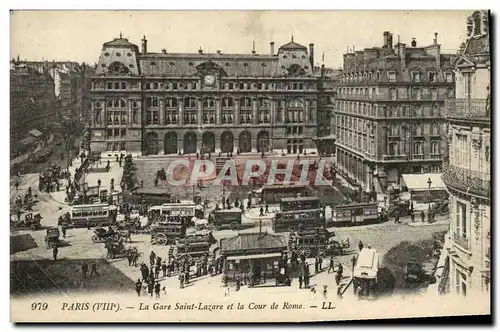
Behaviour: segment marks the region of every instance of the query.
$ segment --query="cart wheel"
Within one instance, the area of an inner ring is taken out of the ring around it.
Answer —
[[[110,259],[114,259],[114,254],[110,252],[107,253],[107,258]]]
[[[297,249],[299,255],[305,255],[306,250],[305,250],[306,248],[302,246]]]
[[[305,249],[304,253],[307,258],[310,257],[311,253],[311,251],[309,247],[305,247]]]
[[[164,234],[161,233],[156,235],[156,244],[161,245],[163,245],[167,244],[168,240],[167,236]]]
[[[231,230],[236,231],[239,229],[239,224],[236,222],[232,222],[230,225]]]
[[[97,235],[93,235],[92,237],[92,241],[95,243],[99,243],[100,241],[98,236]]]

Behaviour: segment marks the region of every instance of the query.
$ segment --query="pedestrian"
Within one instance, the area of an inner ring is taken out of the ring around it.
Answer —
[[[85,262],[87,261],[83,261],[81,266],[82,274],[83,278],[85,279],[87,277],[88,269],[89,268],[87,263]]]
[[[132,259],[133,261],[132,254],[130,251],[127,255],[128,265],[131,266],[132,264]]]
[[[360,240],[358,245],[359,251],[363,251],[362,250],[364,247],[364,243],[363,245],[362,240],[361,242]]]
[[[320,255],[318,259],[319,269],[320,273],[322,271],[322,267],[323,259],[321,255]]]
[[[132,264],[135,268],[137,265],[138,253],[133,253],[132,256]]]
[[[154,181],[155,188],[156,187],[158,186],[158,182],[159,182],[158,178],[156,177]]]
[[[340,263],[339,262],[337,273],[339,273],[342,279],[343,275],[343,265]]]
[[[57,246],[53,248],[53,258],[55,262],[57,260],[58,250]]]
[[[161,287],[159,283],[160,282],[156,282],[155,287],[154,285],[155,296],[156,294],[156,299],[159,299],[160,297],[160,287]]]
[[[184,287],[184,274],[182,271],[179,275],[180,288],[183,289]]]
[[[150,263],[151,269],[152,267],[155,263],[156,255],[153,250],[152,252],[151,250],[150,259]]]
[[[62,230],[63,239],[64,238],[66,238],[66,226],[63,224],[61,228]]]
[[[87,221],[87,229],[90,230],[91,228],[91,223],[89,219]]]
[[[142,283],[140,279],[139,278],[135,284],[135,289],[139,298],[141,291],[142,287]]]
[[[415,221],[415,216],[413,211],[410,213],[411,223],[414,223]]]
[[[303,281],[303,276],[301,275],[299,275],[299,289],[303,288],[302,287]]]
[[[155,279],[158,279],[159,278],[160,268],[161,270],[160,266],[156,265],[155,268]]]
[[[425,222],[425,212],[422,210],[420,214],[422,224],[423,223]]]
[[[319,263],[319,259],[318,256],[316,256],[315,261],[315,274],[318,274]]]
[[[262,206],[260,208],[260,216],[264,216],[264,212],[263,214],[264,210]]]
[[[399,214],[396,214],[395,221],[395,223],[400,223],[400,219]]]
[[[154,284],[150,282],[149,282],[147,286],[148,295],[149,294],[152,298],[154,289]]]
[[[19,181],[16,180],[15,185],[15,189],[18,190],[19,188]]]
[[[330,273],[330,271],[334,272],[334,260],[333,256],[330,256],[329,264],[329,268],[328,273]]]
[[[342,286],[340,285],[338,285],[337,290],[337,295],[338,299],[342,299]]]
[[[151,280],[154,284],[155,278],[156,280],[154,272],[153,267],[151,267],[149,273],[150,282]]]
[[[270,213],[269,210],[269,206],[267,203],[265,206],[265,212],[266,214]]]
[[[167,271],[167,265],[165,261],[163,261],[161,265],[161,269],[163,273],[163,277],[166,277]]]
[[[326,298],[327,298],[327,292],[328,294],[327,285],[323,285],[323,297]]]
[[[98,276],[100,276],[100,275],[97,270],[97,265],[95,261],[91,263],[91,269],[90,276],[94,276],[92,275],[95,274]]]
[[[354,271],[356,263],[357,260],[355,255],[353,255],[351,259],[352,266],[352,270]]]
[[[144,186],[144,182],[145,181],[141,180],[140,185],[141,188],[145,187]]]

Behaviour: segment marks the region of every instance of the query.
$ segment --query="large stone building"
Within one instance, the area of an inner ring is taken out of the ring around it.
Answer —
[[[194,53],[168,53],[166,49],[158,53],[148,52],[146,37],[142,39],[141,49],[121,36],[103,44],[95,75],[92,79],[92,124],[91,147],[94,151],[125,151],[148,155],[161,154],[194,153],[202,151],[223,152],[251,152],[276,150],[294,153],[315,151],[318,128],[318,82],[322,79],[314,74],[314,45],[310,44],[308,48],[292,40],[275,51],[275,43],[271,42],[268,54],[257,54],[255,50],[248,54],[226,54],[220,51],[209,54],[200,49]]]
[[[467,20],[468,40],[461,46],[460,55],[455,65],[456,89],[456,98],[447,101],[445,105],[446,116],[449,123],[449,161],[444,164],[442,177],[450,196],[450,228],[443,253],[448,257],[445,266],[449,268],[443,282],[448,281],[450,291],[464,295],[481,291],[490,292],[491,202],[491,114],[490,93],[491,71],[489,32],[489,13],[485,11],[476,11]]]
[[[25,137],[29,136],[29,132],[36,128],[39,131],[43,131],[45,127],[55,121],[57,116],[57,111],[55,105],[56,98],[55,95],[54,81],[48,72],[41,69],[36,69],[28,67],[24,65],[17,65],[11,64],[10,77],[10,125],[11,143],[21,140]]]
[[[337,166],[339,173],[363,191],[380,193],[381,198],[389,186],[400,185],[401,174],[409,173],[440,172],[443,154],[447,150],[446,129],[443,116],[445,99],[454,96],[454,83],[452,63],[453,55],[442,54],[437,34],[432,44],[428,46],[417,46],[417,42],[414,38],[409,46],[398,41],[394,46],[391,32],[383,32],[383,47],[366,48],[358,51],[353,50],[344,54],[343,73],[340,79],[336,103],[336,126]]]

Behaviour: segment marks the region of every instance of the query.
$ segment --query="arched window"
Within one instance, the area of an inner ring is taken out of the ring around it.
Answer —
[[[222,99],[223,105],[221,106],[226,107],[233,107],[234,103],[234,99],[233,98],[225,97]]]
[[[119,98],[115,98],[108,100],[107,105],[106,103],[107,107],[119,108],[122,108],[126,106],[126,104],[124,100]]]
[[[241,99],[240,97],[240,107],[250,107],[252,106],[252,102],[250,98],[246,97],[242,97]]]
[[[146,101],[146,106],[149,107],[158,107],[158,98],[156,97],[148,97]]]
[[[195,98],[191,97],[186,97],[184,100],[184,107],[187,108],[196,108],[197,106],[197,102]]]
[[[166,98],[165,101],[165,107],[168,108],[176,108],[178,107],[178,103],[177,98]]]
[[[109,67],[109,72],[112,74],[125,74],[129,72],[128,68],[121,63],[119,62],[113,62]]]
[[[214,108],[215,106],[215,100],[212,98],[204,98],[203,101],[203,107],[206,108]]]

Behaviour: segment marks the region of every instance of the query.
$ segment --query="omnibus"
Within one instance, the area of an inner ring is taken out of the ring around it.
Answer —
[[[300,210],[316,209],[320,208],[320,199],[314,195],[309,197],[285,197],[280,199],[280,210],[283,212],[289,211]]]
[[[288,185],[280,184],[276,184],[274,185],[264,186],[263,188],[256,190],[256,193],[260,199],[260,204],[278,204],[281,198],[290,197],[295,198],[299,196],[302,197],[309,195],[309,190],[308,186],[304,185],[298,185],[292,184]]]
[[[191,223],[193,217],[199,218],[203,218],[203,212],[200,206],[198,206],[192,201],[182,201],[179,203],[168,203],[157,206],[149,207],[148,213],[148,217],[153,219],[161,217],[160,220],[164,220],[168,221],[171,220],[178,219],[182,220],[185,224]]]
[[[352,225],[367,224],[379,222],[380,218],[379,217],[378,205],[375,203],[351,203],[349,204],[345,204],[334,206],[332,208],[332,220],[331,222],[332,226],[345,225]]]
[[[277,213],[273,220],[273,231],[277,233],[282,232],[294,232],[300,229],[304,230],[319,227],[325,227],[325,218],[323,209],[311,209],[309,210],[302,210],[281,212]]]
[[[111,225],[115,221],[117,213],[117,209],[115,205],[104,204],[96,204],[76,205],[72,206],[69,212],[70,216],[70,222],[76,227],[87,227],[89,222],[91,227],[100,226]]]

